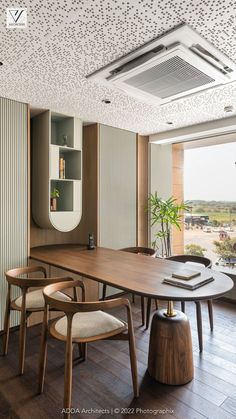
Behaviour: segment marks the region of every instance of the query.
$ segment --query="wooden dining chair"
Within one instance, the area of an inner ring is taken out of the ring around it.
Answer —
[[[211,268],[212,264],[211,260],[205,257],[200,256],[188,255],[177,255],[175,256],[171,256],[166,259],[178,262],[190,264],[197,267],[197,265],[206,267],[207,268]],[[201,305],[200,301],[195,301],[196,307],[197,327],[198,333],[199,349],[201,353],[203,349],[203,339],[202,322]],[[210,328],[212,332],[213,330],[214,325],[213,322],[213,303],[212,299],[207,300],[208,305],[208,309]],[[181,311],[185,313],[185,302],[181,300]]]
[[[83,358],[86,358],[86,343],[105,339],[128,340],[129,344],[130,359],[132,376],[134,394],[137,398],[139,393],[135,344],[131,309],[130,304],[128,299],[120,298],[104,301],[94,302],[89,302],[61,301],[55,297],[56,293],[70,288],[81,287],[81,281],[77,280],[75,281],[67,282],[50,285],[44,288],[45,308],[42,328],[40,358],[39,371],[39,393],[43,392],[46,365],[47,339],[48,334],[66,343],[65,356],[64,399],[64,418],[70,418],[70,412],[72,392],[72,365],[73,347],[75,343],[83,346]],[[127,323],[103,311],[108,309],[122,307],[123,305],[126,309],[127,315]],[[66,314],[62,318],[55,320],[50,326],[48,323],[48,309],[53,309],[62,311]]]
[[[123,251],[136,254],[141,254],[146,256],[150,256],[154,257],[156,253],[156,251],[155,250],[151,248],[141,247],[130,247],[126,248],[123,248],[119,250]],[[141,307],[142,323],[142,327],[145,323],[145,309],[144,296],[141,296]],[[106,296],[107,285],[105,284],[103,284],[103,286],[102,299],[105,300]],[[135,301],[135,296],[136,295],[132,294],[133,304]],[[157,305],[157,301],[156,304],[156,309],[158,309]]]
[[[27,267],[12,269],[6,272],[5,275],[8,285],[4,324],[3,347],[3,355],[7,355],[9,339],[10,315],[12,310],[20,311],[20,323],[19,346],[19,374],[22,375],[24,371],[25,348],[27,319],[31,313],[44,311],[44,299],[42,289],[33,290],[28,292],[29,288],[36,288],[41,287],[61,281],[70,280],[71,282],[71,278],[66,279],[58,277],[52,278],[47,278],[47,274],[45,268],[41,266],[34,266],[32,267]],[[12,285],[21,289],[21,296],[12,300]],[[64,301],[71,301],[71,298],[65,294],[60,292],[61,293],[57,293],[57,297]],[[35,273],[41,273],[43,277],[36,278],[31,276]]]

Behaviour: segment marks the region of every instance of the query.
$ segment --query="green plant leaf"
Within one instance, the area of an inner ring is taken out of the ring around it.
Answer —
[[[181,225],[184,215],[184,211],[188,212],[192,209],[189,204],[184,202],[178,203],[176,199],[172,196],[165,200],[158,196],[157,190],[149,196],[148,203],[148,208],[150,215],[151,222],[151,226],[157,226],[158,230],[154,235],[155,238],[161,240],[163,247],[168,255],[172,254],[171,253],[171,226],[175,226],[179,230],[181,230]]]

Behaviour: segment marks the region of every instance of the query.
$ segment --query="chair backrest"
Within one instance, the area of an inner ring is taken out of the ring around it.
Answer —
[[[82,298],[82,302],[74,301],[64,301],[56,298],[54,294],[58,291],[66,290],[72,288],[81,287],[83,281],[77,280],[72,280],[69,282],[64,282],[56,283],[46,286],[43,290],[43,292],[46,304],[51,308],[62,311],[67,315],[73,314],[77,312],[84,312],[102,310],[111,308],[116,307],[120,305],[125,305],[130,307],[129,300],[124,298],[120,298],[103,301],[87,302]]]
[[[127,313],[128,331],[133,334],[133,329],[131,308],[129,300],[124,298],[119,298],[110,300],[93,302],[89,302],[67,301],[63,301],[55,298],[55,292],[60,291],[67,290],[73,287],[76,293],[76,286],[81,286],[81,281],[77,280],[68,282],[63,282],[46,286],[43,291],[45,301],[44,320],[44,327],[48,322],[48,310],[54,310],[64,312],[67,318],[67,344],[72,343],[72,323],[74,314],[81,312],[88,312],[101,310],[118,307],[125,306]],[[96,336],[96,340],[107,338],[116,334],[126,331],[127,327],[125,323],[120,327],[115,330],[104,332]],[[57,333],[52,336],[60,338]],[[86,338],[85,341],[94,340],[92,339]]]
[[[212,261],[208,258],[200,256],[189,255],[185,254],[187,255],[179,255],[167,257],[168,260],[185,263],[187,262],[191,262],[203,265],[207,268],[211,268],[212,266]]]
[[[155,250],[151,248],[141,247],[127,247],[129,248],[124,248],[120,249],[120,250],[131,253],[140,254],[148,256],[154,256],[156,252]]]
[[[34,266],[30,267],[17,268],[9,270],[5,273],[6,279],[9,286],[14,285],[19,287],[25,289],[36,287],[44,287],[50,284],[57,283],[61,281],[71,281],[73,278],[65,277],[59,277],[47,278],[47,273],[45,268],[41,266]],[[30,274],[32,274],[37,272],[41,272],[44,277],[34,277]],[[28,277],[19,277],[24,275],[31,275]]]

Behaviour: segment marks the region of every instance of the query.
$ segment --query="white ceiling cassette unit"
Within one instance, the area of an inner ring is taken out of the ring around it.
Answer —
[[[128,94],[146,101],[158,104],[163,104],[181,98],[185,96],[194,94],[200,91],[231,82],[236,80],[236,65],[227,57],[219,51],[211,44],[200,36],[195,30],[184,24],[153,41],[87,76],[88,79],[99,81],[110,86],[115,86],[123,90]]]

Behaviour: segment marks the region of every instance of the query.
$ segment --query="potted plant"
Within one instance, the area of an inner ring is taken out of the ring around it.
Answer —
[[[176,199],[172,195],[168,200],[164,200],[158,196],[157,191],[149,197],[149,208],[151,216],[151,226],[157,226],[157,230],[154,234],[154,240],[151,245],[156,249],[160,249],[158,248],[161,247],[161,256],[166,257],[171,256],[171,231],[173,226],[180,230],[181,230],[181,223],[183,215],[183,211],[190,211],[190,206],[184,202],[178,203]]]
[[[51,190],[50,208],[51,211],[56,211],[57,209],[57,198],[59,198],[60,194],[58,189],[54,188],[52,192]]]

